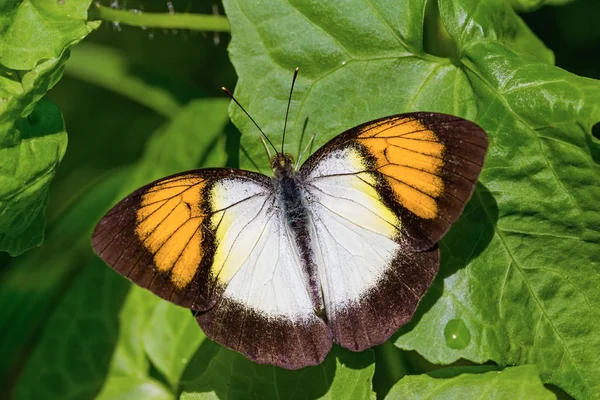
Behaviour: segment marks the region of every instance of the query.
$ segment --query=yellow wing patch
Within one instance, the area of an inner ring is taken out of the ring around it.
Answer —
[[[154,262],[159,271],[164,273],[169,272],[173,284],[179,289],[186,287],[192,280],[202,258],[202,222],[205,217],[200,208],[205,181],[196,177],[185,177],[172,178],[150,188],[142,197],[141,202],[136,214],[137,222],[135,232],[141,242],[154,256]]]
[[[211,268],[210,272],[213,279],[217,279],[220,283],[228,283],[237,272],[244,259],[247,257],[247,253],[241,254],[240,250],[230,255],[230,247],[234,244],[230,243],[224,244],[223,242],[237,216],[226,215],[225,211],[221,211],[214,214],[212,218],[212,226],[217,228],[216,235],[219,245],[215,253],[213,263],[218,268]]]
[[[358,141],[375,157],[378,169],[391,187],[398,201],[409,210],[421,218],[430,219],[436,218],[439,210],[436,200],[444,191],[444,183],[440,176],[444,163],[443,158],[445,147],[439,140],[435,132],[427,128],[417,120],[409,118],[399,118],[382,123],[365,127],[363,131],[358,135]]]
[[[265,200],[264,195],[258,194],[265,189],[260,186],[237,187],[226,183],[220,182],[212,187],[211,195],[212,207],[218,211],[213,214],[210,222],[216,238],[216,248],[210,273],[212,278],[225,285],[229,283],[255,250],[256,245],[265,227],[265,223],[268,219],[266,211],[262,206]],[[243,203],[238,201],[245,198]]]

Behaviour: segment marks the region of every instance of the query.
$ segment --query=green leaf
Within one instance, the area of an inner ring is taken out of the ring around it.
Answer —
[[[158,382],[149,378],[143,379],[127,377],[112,377],[107,381],[106,385],[95,399],[98,400],[135,400],[139,399],[156,400],[170,400],[174,399],[173,395],[162,385]]]
[[[131,288],[126,299],[123,303],[119,313],[119,333],[109,370],[109,376],[115,376],[119,377],[123,376],[143,379],[147,376],[150,365],[146,356],[144,345],[142,340],[144,331],[154,310],[161,300],[148,291],[131,284]],[[121,277],[115,274],[114,279],[119,280],[129,285],[127,281]]]
[[[159,371],[166,377],[173,388],[177,387],[181,375],[192,357],[205,337],[197,322],[189,310],[167,302],[161,301],[154,310],[143,334],[143,346],[149,358]]]
[[[303,398],[354,399],[372,399],[374,395],[371,390],[371,381],[374,371],[374,356],[371,350],[360,353],[355,353],[335,347],[321,365],[291,371],[268,365],[256,364],[240,354],[209,341],[205,340],[189,365],[182,378],[183,391],[181,400],[193,400],[223,398],[234,399],[257,398],[284,398],[288,399]]]
[[[32,247],[40,244],[43,238],[44,214],[47,202],[49,184],[66,149],[67,138],[60,112],[47,101],[36,105],[40,99],[61,77],[64,64],[68,56],[68,48],[82,39],[98,24],[85,22],[90,1],[48,2],[32,0],[4,2],[0,7],[0,115],[0,251],[6,251],[13,255],[17,255]]]
[[[528,399],[545,400],[556,399],[555,395],[544,387],[540,379],[535,366],[528,365],[517,367],[509,367],[502,371],[495,371],[480,373],[482,367],[445,368],[426,375],[408,376],[399,381],[391,390],[386,398],[393,399],[437,399],[441,398],[450,400],[455,399],[459,400],[480,399],[488,398],[498,400]]]
[[[479,185],[462,218],[442,242],[442,267],[438,278],[419,308],[416,318],[394,340],[399,347],[416,350],[433,363],[450,363],[461,358],[479,362],[491,360],[501,364],[537,364],[544,382],[556,384],[577,398],[590,398],[600,391],[600,366],[594,357],[600,350],[600,291],[600,256],[597,250],[600,238],[600,144],[591,134],[591,126],[600,120],[600,83],[579,77],[551,65],[552,55],[505,2],[492,0],[439,0],[440,17],[457,50],[450,60],[424,53],[422,41],[424,1],[397,2],[353,0],[344,6],[300,0],[282,4],[266,0],[257,5],[233,0],[224,2],[232,27],[230,54],[240,78],[235,94],[276,144],[279,140],[293,67],[300,66],[285,149],[295,155],[312,132],[318,132],[314,149],[345,129],[378,117],[412,111],[433,111],[449,113],[476,121],[489,133],[490,147]],[[240,111],[231,106],[232,119],[242,132],[242,145],[250,158],[242,158],[244,167],[269,169],[255,130]]]
[[[423,20],[426,0],[414,0],[388,7],[384,2],[355,0],[348,4],[348,10],[361,10],[352,12],[334,6],[301,1],[286,5],[264,1],[262,6],[252,7],[233,1],[226,1],[225,5],[232,24],[232,61],[241,79],[236,89],[236,97],[264,129],[275,144],[280,141],[292,72],[296,66],[301,67],[292,102],[286,149],[296,155],[311,133],[317,133],[313,150],[344,130],[370,119],[402,111],[431,109],[469,116],[474,115],[472,88],[466,74],[448,59],[433,56],[423,51]],[[494,1],[483,1],[475,17],[489,19],[501,26],[486,24],[478,30],[479,25],[471,24],[465,28],[477,41],[492,36],[524,53],[536,55],[540,60],[552,61],[552,54],[507,5]],[[230,107],[232,119],[243,133],[242,145],[250,157],[242,158],[242,167],[268,170],[268,163],[256,129],[236,105]],[[460,2],[455,6],[465,19],[472,16],[460,8]],[[459,95],[469,100],[459,101]],[[298,40],[300,31],[304,39]]]
[[[60,112],[48,99],[39,102],[28,118],[20,119],[19,126],[21,140],[17,145],[4,147],[0,142],[0,251],[6,251],[15,256],[32,247],[42,243],[45,224],[45,211],[47,203],[49,186],[56,169],[66,150],[67,136]]]
[[[529,12],[534,11],[539,8],[545,5],[561,6],[569,3],[575,0],[507,0],[516,11],[523,12]]]
[[[591,200],[599,195],[598,144],[590,134],[591,127],[600,117],[600,86],[597,81],[577,77],[559,69],[519,55],[497,42],[465,43],[464,67],[472,80],[480,116],[478,120],[491,135],[492,143],[481,180],[494,197],[479,187],[471,203],[473,212],[454,228],[443,242],[446,262],[438,283],[444,289],[440,297],[415,328],[396,342],[402,347],[419,351],[433,362],[451,362],[461,357],[480,362],[490,359],[502,364],[533,363],[538,365],[543,380],[558,385],[577,398],[589,398],[600,389],[597,378],[600,368],[591,355],[600,348],[600,339],[597,334],[599,315],[596,305],[600,302],[597,246],[600,239],[600,204]],[[470,345],[448,348],[448,331],[452,331],[460,324],[471,339]],[[465,243],[464,237],[477,236],[484,241]],[[448,12],[448,20],[461,17]]]
[[[122,335],[117,344],[111,375],[130,375],[140,377],[146,376],[147,355],[159,371],[166,376],[173,388],[177,387],[179,377],[204,336],[198,325],[188,310],[184,310],[160,299],[145,289],[134,287],[125,306],[129,311],[122,313],[122,324],[127,327],[127,334]],[[176,118],[153,135],[147,145],[146,151],[120,192],[119,199],[134,189],[151,181],[178,172],[204,166],[224,165],[226,158],[224,138],[222,133],[227,120],[227,109],[228,101],[224,99],[195,100],[181,109]]]
[[[223,99],[207,99],[194,101],[182,108],[175,119],[153,134],[148,143],[144,155],[138,162],[133,171],[123,182],[123,187],[116,200],[119,200],[136,188],[161,177],[203,165],[208,162],[225,163],[224,141],[221,134],[227,119],[227,101]],[[111,369],[111,375],[121,376],[128,375],[139,377],[146,377],[148,364],[145,349],[152,336],[160,337],[167,331],[177,331],[181,322],[176,317],[159,323],[154,316],[156,306],[161,307],[164,302],[147,290],[134,285],[121,314],[121,322],[124,328],[120,334]],[[166,356],[160,351],[172,351],[173,342],[168,349],[153,348],[153,353],[149,354],[150,358],[166,376],[171,377],[175,374],[174,370],[168,368],[164,362]],[[173,325],[166,326],[167,322]]]
[[[124,377],[139,382],[141,391],[146,387],[150,365],[147,359],[142,338],[153,310],[161,300],[148,291],[131,285],[94,256],[93,265],[86,268],[72,284],[67,293],[53,309],[45,309],[38,303],[48,297],[48,289],[35,287],[31,293],[25,292],[20,304],[27,307],[34,306],[51,315],[26,365],[15,392],[16,398],[35,396],[64,397],[71,395],[92,396],[101,389],[106,393],[113,393],[113,378]],[[91,205],[72,208],[73,217],[62,219],[57,232],[62,240],[52,240],[34,253],[28,265],[42,268],[43,276],[53,278],[39,283],[58,285],[68,272],[73,273],[73,267],[92,256],[89,239],[93,226],[109,207],[107,197],[115,201],[117,191],[124,195],[153,179],[178,171],[192,168],[206,162],[226,162],[222,132],[227,119],[227,101],[207,99],[192,102],[179,113],[177,118],[155,133],[144,155],[132,172],[116,173],[104,184],[96,186],[85,196]],[[32,280],[32,267],[11,282],[17,287],[0,297],[0,304],[5,304],[7,313],[3,326],[7,326],[17,310],[11,304],[15,292]],[[99,299],[96,303],[87,302],[75,311],[73,303],[79,298]],[[78,240],[83,242],[85,251],[77,253],[72,244]],[[61,255],[67,256],[64,269],[56,268]],[[56,357],[61,362],[51,363],[52,368],[46,368],[48,357]],[[91,325],[98,327],[97,334],[90,334]],[[19,344],[19,330],[14,330],[14,338]],[[71,375],[78,377],[74,382],[69,380]],[[47,369],[47,374],[35,373]]]
[[[506,0],[516,11],[522,12],[526,12],[535,10],[543,6],[548,0]]]
[[[224,164],[226,159],[222,134],[227,118],[227,101],[223,99],[194,100],[181,109],[174,120],[153,134],[148,143],[144,155],[137,164],[133,172],[129,175],[117,200],[136,188],[156,179],[178,172],[201,166]],[[176,364],[181,358],[168,358],[176,356],[172,347],[189,345],[186,341],[191,338],[190,334],[178,337],[182,342],[163,343],[155,342],[171,332],[179,332],[181,326],[191,316],[184,316],[180,313],[161,321],[172,308],[168,308],[169,303],[164,302],[147,290],[134,286],[121,314],[121,322],[126,329],[119,338],[110,375],[128,375],[142,378],[147,375],[147,366],[146,351],[159,370],[169,378],[175,388],[177,379],[187,362]],[[203,335],[194,320],[196,334]],[[183,347],[177,357],[185,353]],[[191,348],[192,355],[196,348]],[[179,317],[187,318],[182,321]]]
[[[459,62],[463,62],[471,45],[491,43],[501,44],[522,55],[533,56],[542,61],[549,63],[554,63],[553,53],[545,47],[542,41],[533,34],[527,26],[508,5],[501,1],[491,0],[479,2],[468,0],[453,2],[447,0],[438,2],[441,18],[447,31],[458,48],[458,54]],[[475,88],[476,84],[470,83]]]
[[[105,267],[100,260],[94,259],[76,280],[71,290],[65,295],[45,326],[39,342],[30,357],[14,392],[14,399],[51,399],[73,397],[90,398],[97,394],[102,387],[119,332],[118,312],[129,287],[126,281],[117,277],[115,272]]]
[[[153,135],[148,143],[144,156],[139,162],[135,172],[128,182],[128,186],[133,189],[165,176],[191,169],[210,166],[216,167],[225,165],[227,157],[225,150],[225,138],[222,134],[228,119],[227,114],[228,100],[210,98],[201,100],[194,100],[184,107],[170,123]]]
[[[87,22],[87,11],[91,3],[91,0],[79,0],[59,2],[49,2],[41,0],[27,0],[16,2],[4,2],[0,9],[0,29],[3,33],[0,43],[0,54],[2,54],[2,65],[8,68],[18,70],[29,70],[35,68],[41,60],[48,60],[60,58],[65,49],[76,43],[98,26],[100,22]]]
[[[24,360],[43,329],[44,325],[52,314],[61,298],[73,282],[73,279],[92,258],[89,236],[93,225],[101,216],[113,200],[116,191],[126,177],[127,170],[120,174],[115,174],[99,181],[89,182],[87,190],[71,203],[60,219],[49,226],[45,244],[15,259],[9,269],[4,269],[0,286],[0,330],[2,334],[0,345],[0,387],[6,387],[1,379],[8,377],[8,372],[18,360]]]
[[[194,97],[200,97],[196,87],[172,80],[165,82],[167,77],[157,77],[148,66],[137,65],[124,54],[111,47],[90,43],[81,43],[73,49],[69,62],[66,64],[65,75],[87,81],[120,94],[148,107],[160,115],[170,118],[174,118],[180,110],[183,105]]]

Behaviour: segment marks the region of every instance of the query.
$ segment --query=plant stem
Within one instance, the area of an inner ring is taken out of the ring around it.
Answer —
[[[120,23],[132,26],[151,28],[178,29],[184,29],[217,32],[229,32],[231,31],[228,19],[224,16],[214,15],[207,15],[184,13],[147,13],[137,10],[127,10],[115,9],[99,4],[97,1],[90,9],[90,20],[100,20]]]

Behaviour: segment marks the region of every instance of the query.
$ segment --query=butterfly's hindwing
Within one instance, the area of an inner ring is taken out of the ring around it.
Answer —
[[[228,203],[235,204],[237,198],[229,192],[238,192],[240,184],[227,178],[215,184],[213,197],[225,214],[217,213],[212,218],[219,220],[217,234],[220,239],[217,244],[212,268],[217,271],[219,281],[225,284],[220,300],[213,308],[197,316],[198,322],[207,335],[218,342],[242,352],[255,361],[283,366],[292,369],[321,362],[331,347],[331,340],[326,324],[316,316],[300,251],[295,241],[295,233],[290,231],[279,205],[272,193],[266,200],[246,201],[246,205],[231,212]]]
[[[207,335],[218,342],[242,352],[252,359],[262,363],[270,363],[292,369],[320,363],[331,348],[331,338],[326,324],[316,315],[299,249],[294,240],[294,233],[290,232],[279,207],[273,205],[259,210],[256,226],[247,228],[258,233],[258,238],[234,245],[232,253],[249,244],[253,249],[242,257],[244,261],[225,289],[220,302],[207,312],[198,315],[198,321]]]

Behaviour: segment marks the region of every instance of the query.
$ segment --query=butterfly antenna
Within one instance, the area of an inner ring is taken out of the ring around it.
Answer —
[[[263,138],[268,142],[275,151],[277,154],[277,150],[276,148],[273,144],[268,137],[256,122],[242,106],[235,98],[231,92],[227,89],[227,88],[223,87],[221,89],[237,104],[248,117],[251,120],[261,133]],[[269,151],[268,154],[270,154]],[[264,144],[264,139],[263,142]]]
[[[267,153],[269,160],[273,159],[272,158],[272,156],[265,140],[263,136],[260,137],[260,138]]]
[[[290,106],[292,95],[293,90],[296,78],[298,74],[299,68],[300,67],[296,67],[294,73],[288,101],[285,119],[283,133],[281,149],[281,153],[283,154],[284,153],[284,149],[285,137],[287,125],[288,117]]]
[[[302,151],[298,157],[297,162],[295,168],[297,170],[304,155],[309,148],[313,141],[316,135],[316,133],[313,133],[310,138],[306,146],[303,151]]]

